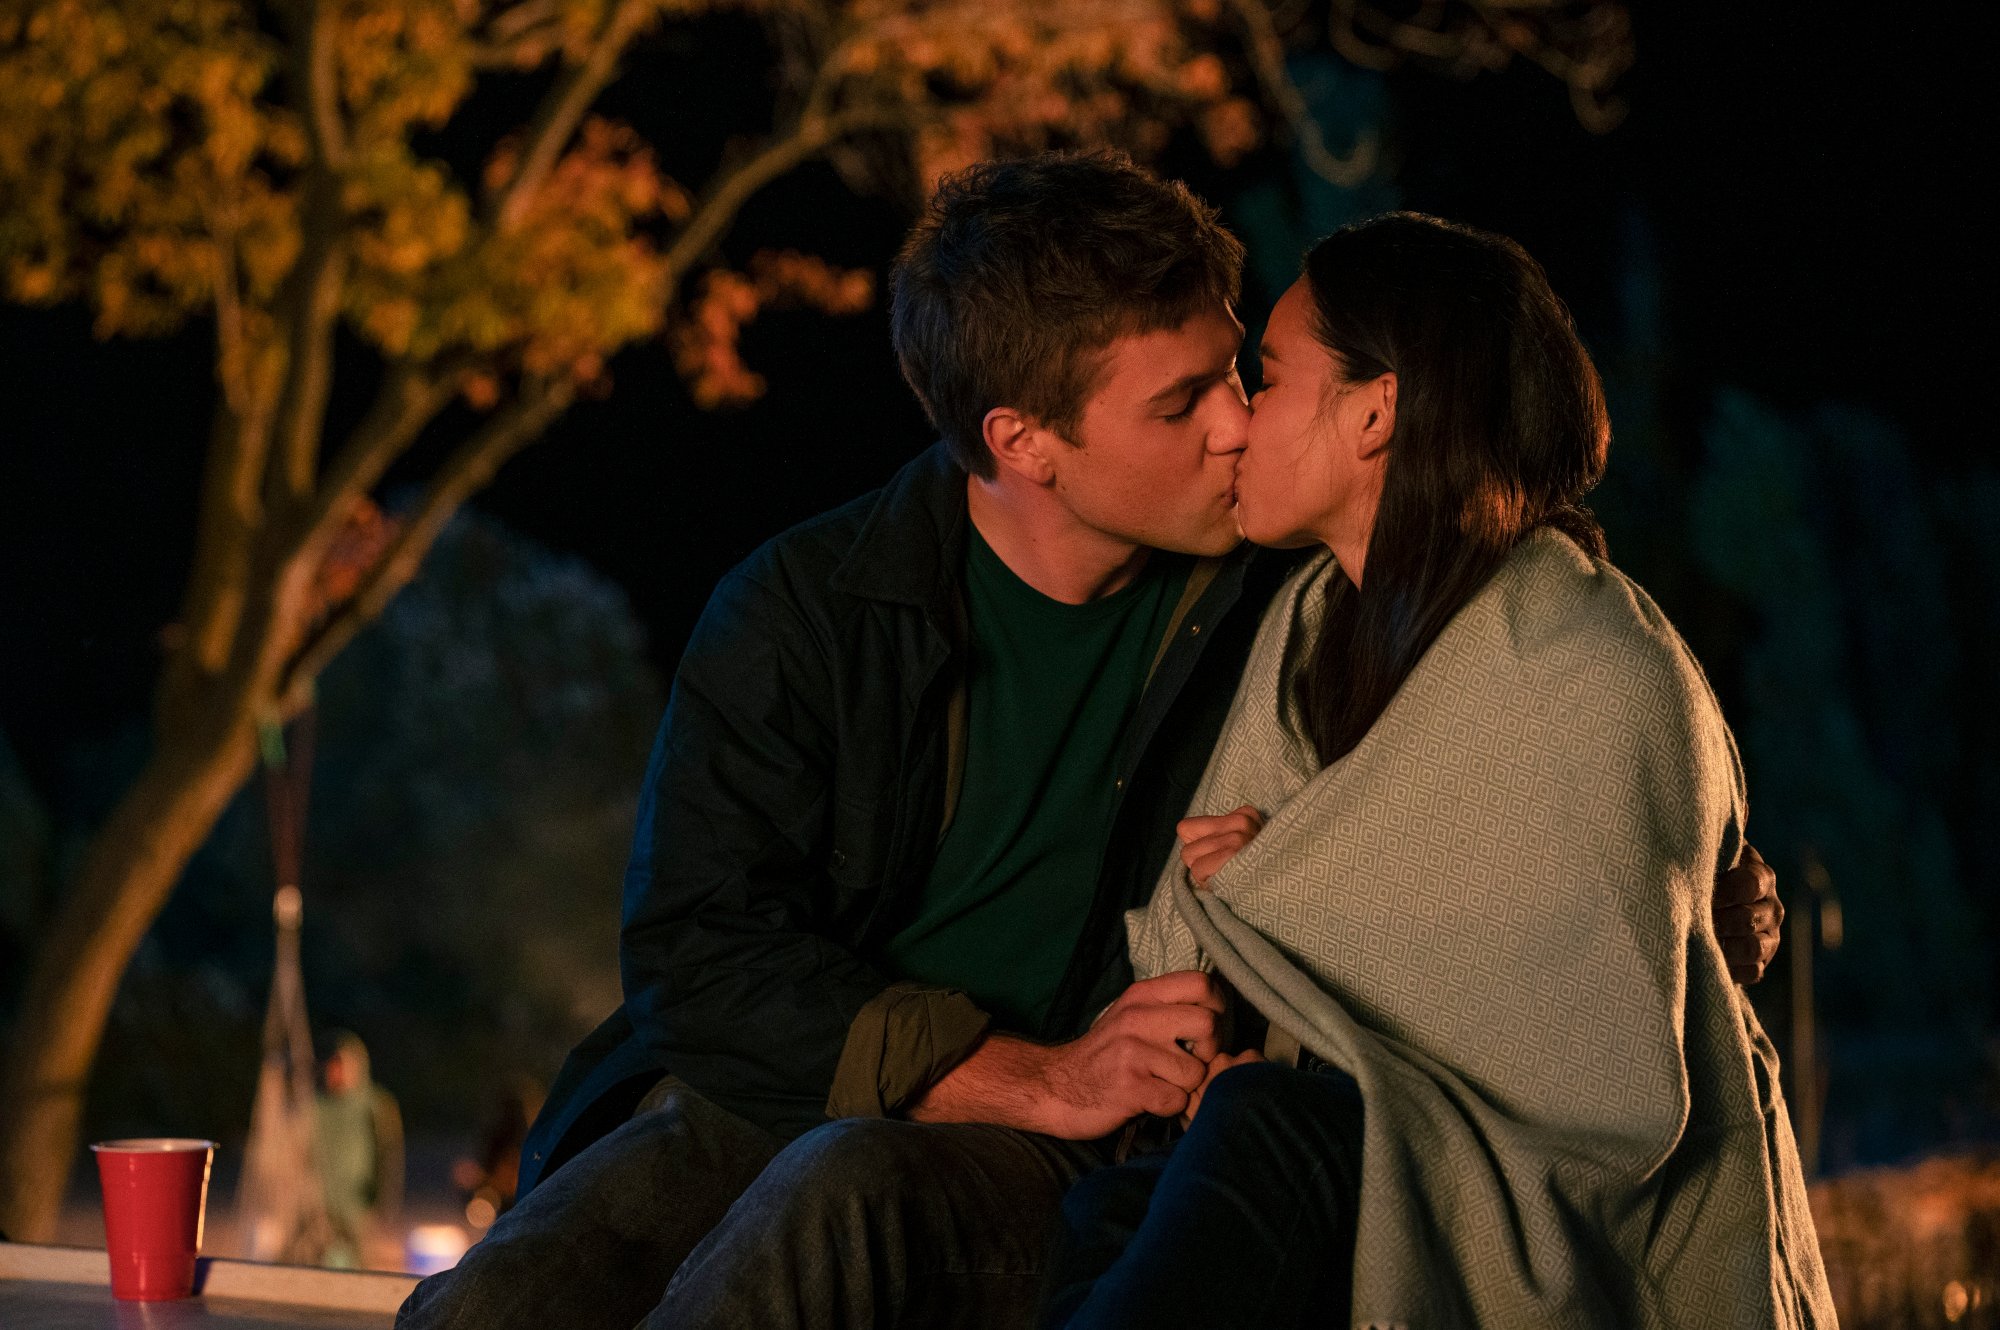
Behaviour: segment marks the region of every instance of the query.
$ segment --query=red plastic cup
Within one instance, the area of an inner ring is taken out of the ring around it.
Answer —
[[[112,1291],[116,1299],[150,1301],[184,1298],[192,1293],[203,1229],[206,1195],[215,1142],[165,1137],[107,1141],[93,1145],[100,1173]]]

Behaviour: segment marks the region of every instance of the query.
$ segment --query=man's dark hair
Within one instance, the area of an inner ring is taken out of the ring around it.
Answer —
[[[1048,153],[1025,159],[980,163],[944,179],[902,249],[892,272],[892,335],[902,372],[960,465],[971,474],[991,477],[996,466],[983,440],[983,418],[994,407],[1011,406],[1072,441],[1106,347],[1120,335],[1174,328],[1209,306],[1235,304],[1244,251],[1210,207],[1179,183],[1158,179],[1118,152]]]
[[[1427,649],[1525,536],[1541,526],[1563,531],[1594,556],[1606,552],[1601,528],[1582,502],[1606,469],[1609,427],[1599,375],[1540,265],[1510,238],[1404,211],[1350,226],[1320,241],[1304,260],[1312,331],[1349,383],[1364,383],[1393,371],[1399,384],[1381,496],[1358,590],[1344,576],[1331,579],[1325,624],[1297,684],[1306,728],[1324,765],[1349,753],[1364,737]]]

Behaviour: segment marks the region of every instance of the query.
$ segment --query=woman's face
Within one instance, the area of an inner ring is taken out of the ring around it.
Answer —
[[[1269,319],[1261,347],[1263,386],[1254,398],[1246,447],[1238,462],[1236,487],[1238,523],[1247,539],[1265,546],[1298,547],[1320,542],[1331,546],[1351,575],[1358,577],[1381,488],[1388,432],[1393,426],[1394,377],[1390,374],[1363,385],[1347,383],[1341,366],[1310,330],[1311,295],[1304,278],[1287,289]]]

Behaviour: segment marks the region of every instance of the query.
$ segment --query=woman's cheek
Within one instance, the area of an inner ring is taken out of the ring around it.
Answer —
[[[1267,464],[1257,468],[1239,481],[1240,520],[1247,537],[1260,543],[1272,544],[1282,541],[1291,534],[1291,496]]]
[[[1284,430],[1262,458],[1260,496],[1264,499],[1271,525],[1283,528],[1273,536],[1289,536],[1301,529],[1304,520],[1321,496],[1323,478],[1317,465],[1309,429],[1287,421],[1292,427]]]

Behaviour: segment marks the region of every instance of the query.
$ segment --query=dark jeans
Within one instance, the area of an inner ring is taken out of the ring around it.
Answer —
[[[1096,1148],[999,1128],[856,1119],[832,1122],[787,1144],[669,1080],[624,1125],[568,1162],[500,1220],[452,1271],[423,1280],[398,1314],[397,1330],[631,1330],[636,1325],[692,1330],[716,1327],[1028,1326],[1033,1322],[1047,1255],[1047,1236],[1067,1186],[1102,1159]]]
[[[396,1330],[630,1330],[655,1307],[676,1269],[784,1145],[783,1141],[699,1096],[677,1081],[667,1080],[648,1095],[630,1120],[571,1159],[501,1217],[455,1268],[421,1281],[398,1313]]]
[[[980,1330],[1033,1326],[1046,1268],[1050,1238],[1064,1193],[1081,1176],[1105,1162],[1097,1147],[994,1126],[914,1123],[880,1119],[847,1119],[813,1130],[780,1153],[681,1268],[645,1325],[650,1330],[721,1327],[750,1330],[784,1327],[909,1327]]]
[[[1213,1330],[1348,1324],[1361,1152],[1362,1100],[1353,1080],[1335,1069],[1301,1071],[1273,1064],[1254,1063],[1230,1069],[1214,1080],[1187,1135],[1170,1147],[1084,1177],[1063,1200],[1063,1230],[1052,1265],[1043,1324],[1077,1330],[1185,1326]]]

